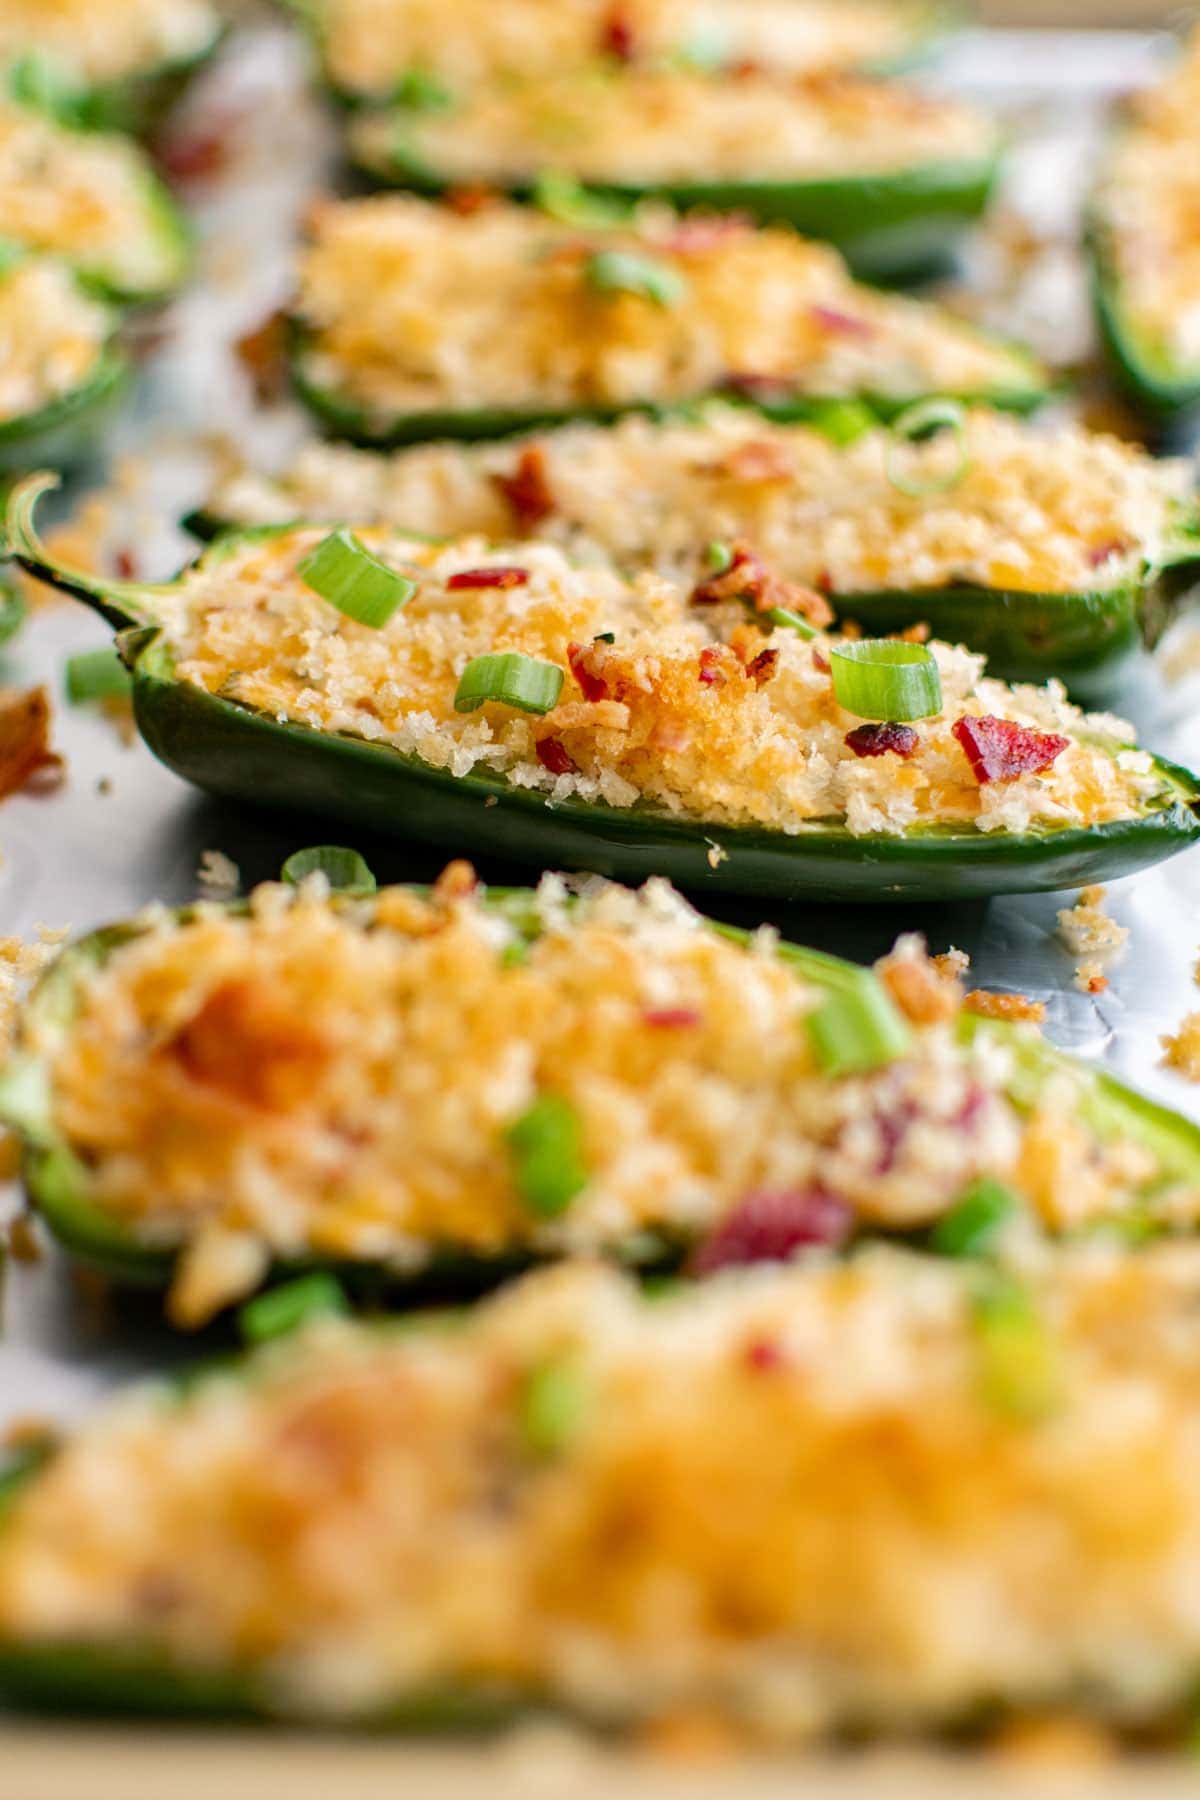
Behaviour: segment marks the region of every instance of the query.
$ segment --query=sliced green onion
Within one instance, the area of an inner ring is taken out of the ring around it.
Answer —
[[[805,638],[813,638],[822,635],[821,631],[802,615],[789,608],[777,607],[768,610],[766,616],[770,623],[777,627],[792,629]]]
[[[707,568],[715,574],[726,573],[733,563],[733,553],[729,544],[715,539],[707,545],[704,552],[704,561]]]
[[[593,642],[601,642],[609,644],[615,643],[616,639],[616,634],[612,631],[607,631],[595,634],[594,633]]]
[[[587,1411],[589,1398],[587,1386],[575,1362],[562,1357],[545,1362],[534,1368],[526,1378],[520,1400],[519,1423],[525,1449],[538,1458],[552,1458],[567,1448],[578,1433]]]
[[[323,539],[298,565],[297,575],[314,592],[358,623],[377,629],[385,625],[397,609],[413,598],[418,585],[373,555],[348,528],[341,528]]]
[[[1056,1411],[1061,1401],[1061,1375],[1051,1338],[1028,1292],[1012,1278],[998,1277],[974,1299],[972,1313],[978,1356],[979,1374],[984,1397],[993,1408],[1023,1423],[1037,1423]]]
[[[43,113],[62,124],[72,126],[83,122],[83,94],[67,70],[56,58],[41,50],[31,50],[16,58],[9,66],[7,72],[7,88],[12,99],[21,105]]]
[[[433,73],[419,67],[412,67],[402,73],[392,90],[391,98],[394,105],[413,111],[424,112],[444,111],[453,105],[454,97],[452,90]]]
[[[596,252],[587,261],[585,273],[587,282],[595,290],[603,294],[630,294],[642,297],[663,308],[668,308],[678,303],[687,293],[687,283],[683,276],[671,266],[635,252],[612,249]]]
[[[898,491],[912,498],[923,498],[949,491],[963,479],[971,464],[966,434],[966,418],[962,406],[952,400],[930,399],[908,408],[893,422],[885,462],[886,477]],[[945,430],[954,433],[956,458],[950,467],[921,476],[914,474],[905,468],[904,453],[913,445],[921,443]]]
[[[816,403],[805,422],[839,447],[849,446],[878,425],[879,421],[875,414],[863,403],[851,400],[828,400]]]
[[[368,865],[358,852],[341,846],[313,846],[294,852],[282,865],[281,879],[291,885],[298,885],[309,876],[318,873],[325,875],[331,890],[370,892],[376,889],[376,878]]]
[[[546,1093],[508,1128],[505,1137],[514,1160],[515,1181],[526,1207],[539,1218],[552,1219],[561,1216],[587,1184],[588,1176],[582,1160],[580,1124],[573,1108],[563,1097]]]
[[[911,1034],[880,981],[870,970],[850,970],[829,985],[822,1005],[805,1019],[812,1050],[823,1073],[835,1077],[868,1072],[894,1061],[907,1050]]]
[[[954,1257],[979,1256],[989,1249],[997,1235],[1018,1209],[1019,1201],[1011,1189],[992,1177],[981,1177],[968,1191],[936,1224],[930,1234],[930,1246],[938,1254]]]
[[[11,238],[0,236],[0,277],[6,276],[30,255],[29,247]]]
[[[943,705],[940,677],[935,659],[927,646],[889,639],[848,642],[832,648],[830,658],[835,695],[840,705],[847,711],[867,720],[898,722],[918,720],[939,714]]]
[[[238,1321],[242,1336],[249,1343],[260,1344],[290,1333],[314,1317],[324,1314],[345,1314],[349,1309],[344,1291],[336,1279],[328,1273],[317,1271],[261,1294],[240,1309]]]
[[[76,705],[128,697],[132,687],[131,675],[113,648],[107,647],[69,657],[65,667],[65,693],[70,704]]]
[[[532,187],[532,202],[545,214],[559,222],[581,229],[606,229],[628,223],[633,209],[629,205],[589,190],[574,177],[559,170],[547,169],[537,174]]]
[[[469,714],[489,702],[505,704],[529,713],[541,715],[550,712],[558,701],[564,681],[563,670],[556,665],[537,660],[518,652],[503,652],[481,656],[469,662],[463,672],[455,696],[455,711]]]

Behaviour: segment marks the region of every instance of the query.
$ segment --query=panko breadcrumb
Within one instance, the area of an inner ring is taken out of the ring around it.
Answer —
[[[156,70],[165,65],[184,62],[200,53],[216,38],[221,17],[212,0],[104,0],[99,6],[95,0],[0,0],[0,61],[7,63],[33,52],[49,59],[89,87]]]
[[[49,256],[31,255],[0,271],[0,421],[18,419],[34,413],[85,385],[95,373],[114,327],[113,309],[83,290],[68,265]]]
[[[104,1657],[135,1649],[169,1671],[239,1674],[243,1698],[309,1723],[388,1715],[423,1695],[550,1703],[612,1732],[702,1709],[765,1744],[799,1744],[828,1735],[993,1727],[998,1711],[1064,1715],[1181,1737],[1193,1710],[1200,1623],[1187,1573],[1200,1557],[1200,1251],[1192,1244],[1131,1254],[1093,1243],[1038,1261],[1020,1282],[957,1263],[877,1248],[848,1261],[743,1272],[648,1301],[625,1276],[582,1265],[527,1277],[457,1325],[393,1332],[327,1319],[254,1359],[173,1390],[145,1387],[112,1404],[11,1497],[0,1533],[0,1640],[14,1669],[65,1644]]]
[[[1108,984],[1105,969],[1123,953],[1129,940],[1129,928],[1116,922],[1104,908],[1108,890],[1102,886],[1091,886],[1081,891],[1074,905],[1058,912],[1058,936],[1078,960],[1074,984],[1080,991],[1094,994],[1105,990]]]

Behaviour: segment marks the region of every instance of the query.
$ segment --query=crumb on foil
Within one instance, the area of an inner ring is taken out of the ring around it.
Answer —
[[[1094,994],[1106,991],[1109,985],[1105,967],[1123,953],[1129,938],[1129,928],[1116,922],[1104,908],[1108,890],[1102,886],[1088,886],[1081,891],[1074,905],[1058,912],[1058,936],[1078,960],[1073,984],[1079,991]]]
[[[204,898],[214,900],[231,900],[240,893],[241,877],[239,866],[220,850],[210,848],[202,852],[196,875],[197,884]]]
[[[1011,1022],[1031,1022],[1039,1025],[1045,1021],[1046,1004],[1021,994],[981,989],[976,989],[967,994],[963,1003],[964,1010],[977,1016]]]

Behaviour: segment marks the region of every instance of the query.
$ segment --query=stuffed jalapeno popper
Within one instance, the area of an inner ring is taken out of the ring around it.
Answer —
[[[1092,205],[1090,229],[1098,317],[1115,370],[1133,399],[1168,423],[1200,405],[1200,30],[1193,32],[1178,63],[1161,83],[1134,99],[1118,134]]]
[[[700,1716],[766,1744],[935,1731],[1047,1712],[1185,1743],[1193,1713],[1200,1630],[1187,1573],[1200,1547],[1200,1252],[1188,1245],[1123,1255],[1093,1247],[1060,1254],[1016,1281],[879,1247],[840,1263],[748,1271],[648,1300],[618,1273],[587,1266],[534,1274],[467,1316],[400,1332],[326,1319],[185,1386],[145,1385],[120,1398],[40,1465],[10,1479],[0,1526],[0,1677],[8,1696],[42,1706],[281,1715],[312,1724],[370,1723],[442,1731],[502,1722],[524,1708],[555,1708],[607,1730]]]
[[[227,472],[191,525],[198,535],[295,519],[381,523],[448,538],[476,532],[496,540],[523,533],[562,545],[573,558],[649,568],[691,585],[707,574],[707,546],[745,537],[783,578],[824,595],[836,617],[852,620],[869,636],[927,623],[934,635],[987,655],[991,672],[1011,681],[1061,677],[1077,697],[1106,692],[1139,640],[1139,626],[1161,573],[1200,560],[1200,507],[1193,468],[1184,459],[1154,460],[1138,447],[1072,427],[1045,433],[1006,415],[976,408],[924,442],[877,427],[853,406],[836,406],[823,425],[783,427],[713,403],[701,420],[655,423],[633,416],[610,428],[575,426],[512,443],[420,446],[386,455],[312,442],[275,478],[244,468]]]
[[[624,412],[678,408],[719,391],[740,395],[766,411],[796,419],[825,399],[859,399],[890,416],[931,393],[1028,409],[1045,397],[1047,377],[1032,358],[929,305],[856,285],[835,252],[782,228],[757,228],[738,218],[690,217],[650,204],[622,225],[574,224],[501,201],[463,212],[410,197],[383,196],[322,206],[303,260],[293,322],[292,371],[300,395],[334,434],[381,445],[441,436],[490,437],[575,418],[612,418]]]
[[[673,0],[510,0],[501,7],[484,0],[457,0],[452,9],[428,0],[290,0],[291,6],[309,25],[328,84],[346,102],[407,100],[435,105],[444,85],[495,81],[572,68],[605,56],[614,66],[677,64],[730,70],[749,64],[795,73],[857,69],[892,73],[923,56],[957,21],[961,8],[933,0]]]
[[[178,286],[186,273],[190,249],[187,227],[143,150],[124,136],[68,128],[38,110],[0,100],[0,240],[60,255],[110,299],[127,302],[158,300]]]
[[[53,94],[78,122],[92,127],[141,131],[153,126],[190,77],[214,53],[224,29],[220,8],[209,0],[20,0],[0,0],[0,64],[9,67],[19,88]]]
[[[469,1287],[531,1259],[586,1253],[657,1267],[683,1261],[697,1274],[870,1233],[929,1234],[938,1248],[1003,1250],[1098,1226],[1146,1234],[1192,1226],[1200,1209],[1200,1129],[1050,1048],[1035,1031],[964,1010],[962,989],[909,938],[873,973],[812,951],[706,923],[660,879],[638,893],[594,881],[576,897],[559,878],[490,896],[456,863],[430,892],[401,888],[331,894],[323,879],[257,888],[247,904],[150,911],[68,948],[32,993],[2,1086],[2,1115],[24,1135],[28,1194],[70,1251],[122,1279],[166,1286],[174,1323],[195,1327],[287,1265],[334,1264],[402,1284],[424,1276]]]
[[[13,470],[48,461],[60,466],[73,461],[85,451],[108,408],[124,384],[129,366],[116,341],[120,318],[115,308],[84,287],[72,267],[56,257],[27,253],[8,245],[0,257],[0,469]]]
[[[860,640],[820,632],[831,616],[824,595],[778,577],[745,540],[712,545],[707,574],[694,585],[573,563],[558,546],[527,540],[496,546],[479,537],[434,544],[394,530],[285,526],[225,536],[173,583],[152,585],[99,578],[65,567],[37,538],[31,511],[53,477],[24,481],[9,502],[8,548],[30,572],[77,595],[131,634],[123,638],[140,732],[159,758],[201,787],[268,805],[304,807],[441,845],[632,878],[661,872],[686,885],[784,897],[818,894],[882,901],[1060,888],[1129,871],[1169,856],[1200,836],[1195,778],[1137,748],[1130,725],[1070,706],[1060,684],[1010,688],[985,676],[981,658],[943,643]]]
[[[539,172],[553,169],[603,196],[630,204],[654,195],[680,208],[701,206],[781,223],[836,244],[858,274],[892,280],[918,275],[948,260],[956,239],[986,206],[998,165],[999,135],[991,120],[961,104],[882,82],[822,77],[798,81],[751,70],[738,76],[676,68],[613,70],[595,67],[448,92],[435,109],[398,105],[360,116],[349,127],[350,156],[369,179],[430,192],[477,187],[524,196],[539,192]]]

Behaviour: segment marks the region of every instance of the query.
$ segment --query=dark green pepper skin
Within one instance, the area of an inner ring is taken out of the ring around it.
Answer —
[[[1164,785],[1163,803],[1137,818],[1094,826],[1011,834],[936,828],[893,835],[854,836],[839,822],[807,822],[795,834],[683,820],[646,808],[619,809],[573,800],[556,803],[487,774],[459,778],[385,746],[278,721],[179,680],[154,616],[155,595],[171,591],[88,577],[52,565],[32,528],[31,509],[47,481],[34,477],[17,490],[9,507],[9,547],[31,574],[85,600],[124,633],[120,647],[133,675],[133,703],[139,730],[151,750],[173,771],[211,793],[279,808],[323,813],[364,827],[511,862],[587,870],[635,883],[657,873],[694,892],[743,894],[783,903],[812,898],[873,902],[978,899],[1008,892],[1054,891],[1115,878],[1161,861],[1200,838],[1200,786],[1192,773],[1158,758],[1155,763]],[[207,553],[219,559],[242,540],[232,533]]]
[[[632,413],[663,419],[688,412],[696,403],[712,397],[745,398],[728,386],[669,405],[647,401],[633,401],[607,406],[523,410],[486,408],[470,411],[433,410],[384,418],[371,415],[361,404],[311,378],[306,368],[310,334],[300,320],[292,319],[288,331],[288,359],[293,390],[329,434],[366,447],[388,449],[436,439],[475,440],[503,438],[574,423],[606,424]],[[923,395],[909,395],[902,398],[869,392],[835,395],[764,393],[751,402],[755,410],[778,423],[802,423],[819,417],[832,404],[845,399],[856,400],[885,422],[897,417]],[[1022,414],[1033,412],[1050,397],[1050,388],[1032,356],[1028,359],[1027,383],[949,397],[966,405],[983,404]]]
[[[119,131],[142,137],[152,134],[161,124],[192,80],[214,59],[228,32],[223,25],[206,45],[193,54],[159,64],[140,73],[80,89],[71,99],[71,118],[88,129]]]
[[[1200,420],[1200,366],[1189,368],[1171,363],[1140,335],[1126,312],[1121,287],[1105,248],[1103,228],[1094,222],[1089,234],[1093,304],[1099,332],[1114,379],[1126,398],[1154,425],[1162,431],[1183,437]]]
[[[163,273],[160,281],[150,288],[128,286],[115,271],[106,270],[101,261],[91,265],[76,264],[81,279],[107,299],[121,305],[148,305],[161,303],[174,294],[187,278],[194,256],[194,236],[192,228],[168,187],[151,168],[147,166],[143,188],[145,228],[160,248],[163,261]]]
[[[842,253],[858,278],[898,284],[924,278],[952,263],[957,238],[985,211],[998,176],[998,155],[984,158],[930,163],[868,177],[814,180],[676,182],[635,187],[609,183],[586,183],[587,192],[631,205],[651,197],[666,201],[682,212],[693,208],[747,214],[765,224],[787,224],[806,236],[828,241]],[[435,197],[452,187],[415,160],[398,153],[384,161],[356,159],[355,167],[369,182],[400,186]],[[515,182],[506,190],[515,198],[528,199],[534,190],[533,180]]]

